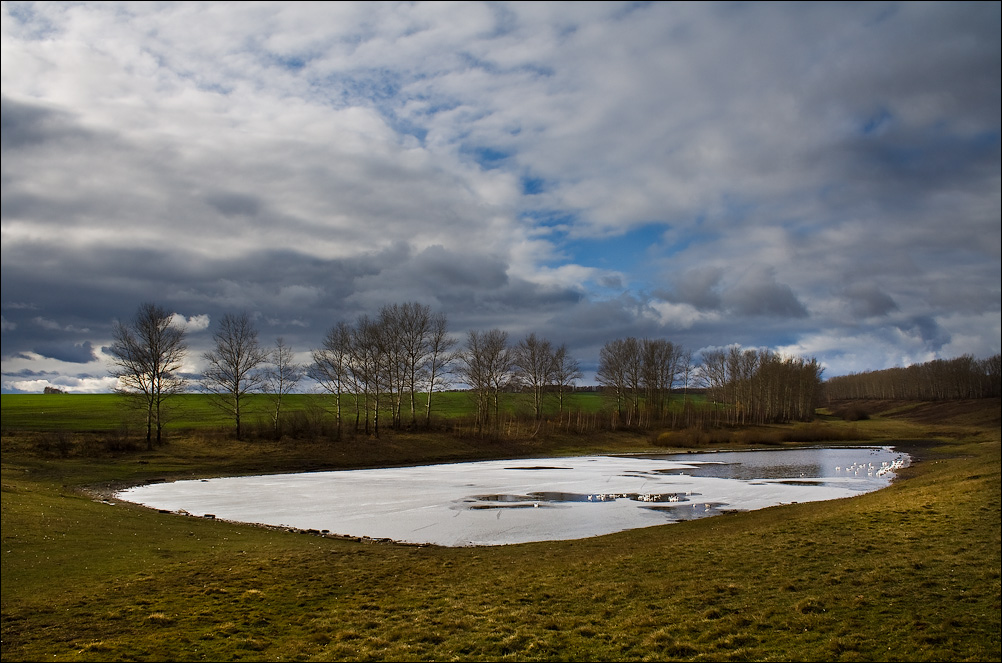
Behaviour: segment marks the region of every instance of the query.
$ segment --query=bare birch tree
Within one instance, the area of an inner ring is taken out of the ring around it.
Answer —
[[[537,337],[535,333],[530,333],[527,337],[521,340],[513,349],[512,358],[516,376],[520,383],[530,390],[532,397],[534,417],[537,421],[542,418],[543,398],[546,388],[554,382],[556,371],[555,352],[550,341]]]
[[[429,427],[431,423],[432,401],[433,393],[438,389],[444,389],[448,385],[446,377],[449,373],[449,368],[455,358],[454,348],[458,341],[448,333],[446,318],[444,314],[438,314],[432,317],[428,338],[426,361],[423,368],[427,389],[427,396],[425,414],[425,425]]]
[[[302,365],[295,362],[295,353],[290,347],[286,345],[283,338],[279,337],[269,356],[270,364],[263,374],[262,390],[269,395],[272,403],[272,415],[275,437],[281,437],[281,418],[284,397],[292,392],[304,376],[307,369]]]
[[[218,330],[212,335],[215,342],[214,349],[203,354],[203,359],[209,364],[203,375],[203,388],[214,396],[214,403],[235,419],[236,439],[242,439],[242,423],[243,411],[247,395],[261,388],[264,377],[259,367],[268,360],[268,352],[259,345],[257,331],[246,312],[239,315],[227,314],[222,317]]]
[[[401,424],[402,397],[406,396],[409,403],[411,426],[417,425],[417,389],[420,373],[428,355],[430,335],[432,331],[432,315],[429,306],[413,302],[386,306],[382,310],[380,319],[388,335],[391,360],[396,368],[396,389],[397,395],[395,425]]]
[[[596,374],[596,378],[601,385],[612,392],[616,405],[616,410],[619,420],[623,418],[628,391],[627,365],[629,348],[622,338],[605,343],[600,352],[599,365]]]
[[[113,341],[110,349],[115,368],[111,374],[119,380],[116,391],[139,398],[145,410],[147,448],[152,450],[155,430],[156,444],[162,444],[166,401],[170,396],[185,391],[187,382],[179,372],[187,350],[185,339],[185,328],[174,325],[172,313],[154,303],[142,303],[130,323],[116,322],[113,331]]]
[[[511,381],[513,364],[512,353],[507,343],[508,334],[501,330],[496,329],[485,332],[469,331],[467,345],[461,356],[461,374],[463,379],[473,392],[476,402],[477,426],[479,432],[487,431],[493,425],[496,430],[499,426],[500,404],[500,394],[507,388]]]
[[[352,362],[354,357],[353,340],[353,331],[348,323],[340,322],[329,330],[321,347],[312,351],[313,362],[309,368],[308,373],[318,384],[334,398],[336,433],[338,440],[343,436],[342,411],[342,402],[346,394],[352,393],[354,384],[352,369]]]
[[[583,377],[579,361],[570,355],[566,344],[561,344],[554,353],[554,383],[557,389],[558,407],[558,414],[562,414],[564,410],[564,398],[567,391],[573,388],[575,381]]]
[[[352,341],[353,354],[351,367],[354,378],[363,398],[363,404],[365,432],[378,437],[380,432],[380,418],[383,406],[392,386],[386,330],[379,320],[363,315],[358,320],[353,330]],[[356,403],[359,395],[356,391]]]

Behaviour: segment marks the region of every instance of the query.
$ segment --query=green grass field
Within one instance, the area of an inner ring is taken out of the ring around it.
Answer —
[[[784,506],[573,541],[478,548],[419,547],[345,540],[164,513],[129,505],[85,489],[144,480],[465,459],[650,450],[650,436],[607,432],[499,442],[432,433],[395,434],[340,442],[239,442],[211,430],[176,436],[163,448],[115,453],[88,445],[91,434],[73,434],[65,457],[38,442],[50,434],[7,425],[8,403],[4,395],[2,450],[2,660],[7,661],[207,660],[638,660],[991,661],[1000,659],[1000,488],[999,399],[951,409],[912,404],[886,404],[883,412],[852,424],[857,443],[899,441],[917,461],[886,489],[849,499]],[[67,408],[62,421],[99,421],[101,417]]]
[[[2,428],[6,430],[23,430],[111,431],[125,428],[136,431],[143,429],[143,413],[129,397],[117,394],[3,394],[0,398]],[[204,394],[182,394],[169,399],[168,430],[186,430],[218,428],[232,425],[233,421]],[[443,392],[433,394],[432,413],[437,420],[449,420],[471,415],[475,409],[470,394],[465,392]],[[315,405],[332,408],[332,396],[311,394],[290,394],[283,400],[283,411],[287,414],[306,411]],[[606,404],[598,392],[578,392],[566,396],[565,408],[591,414],[600,411]],[[246,422],[270,422],[271,403],[267,395],[255,394],[247,397]],[[504,412],[531,412],[527,395],[506,394],[503,405]],[[419,394],[418,417],[423,418],[427,395]],[[556,401],[547,401],[547,412],[556,413]],[[352,398],[346,397],[342,405],[346,411],[351,409]],[[702,397],[689,395],[689,401],[701,402]],[[409,406],[405,405],[406,415],[409,416]]]

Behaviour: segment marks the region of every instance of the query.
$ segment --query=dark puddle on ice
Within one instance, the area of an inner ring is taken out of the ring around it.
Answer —
[[[690,502],[698,493],[687,492],[649,493],[597,493],[589,494],[562,492],[540,491],[523,495],[511,494],[494,494],[474,496],[463,501],[465,508],[475,509],[522,508],[537,508],[557,505],[561,503],[593,503],[597,504],[613,502],[617,500],[628,500],[645,503],[670,505]]]

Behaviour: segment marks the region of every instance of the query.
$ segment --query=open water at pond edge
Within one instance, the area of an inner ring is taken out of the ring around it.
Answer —
[[[158,509],[236,521],[411,543],[450,546],[495,545],[584,538],[630,529],[716,515],[729,510],[753,510],[781,504],[843,498],[888,486],[897,468],[908,465],[910,458],[888,446],[793,449],[705,453],[625,455],[483,461],[394,468],[233,477],[148,484],[120,491],[115,497]]]

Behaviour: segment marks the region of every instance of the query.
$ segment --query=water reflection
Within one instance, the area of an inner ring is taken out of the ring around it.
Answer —
[[[146,485],[121,492],[120,497],[159,509],[214,516],[222,519],[270,524],[349,535],[452,546],[509,544],[531,541],[581,538],[634,528],[706,517],[729,511],[755,509],[780,504],[847,497],[886,486],[896,469],[908,460],[888,447],[868,448],[807,449],[662,455],[596,456],[523,462],[489,461],[400,468],[227,478]]]

